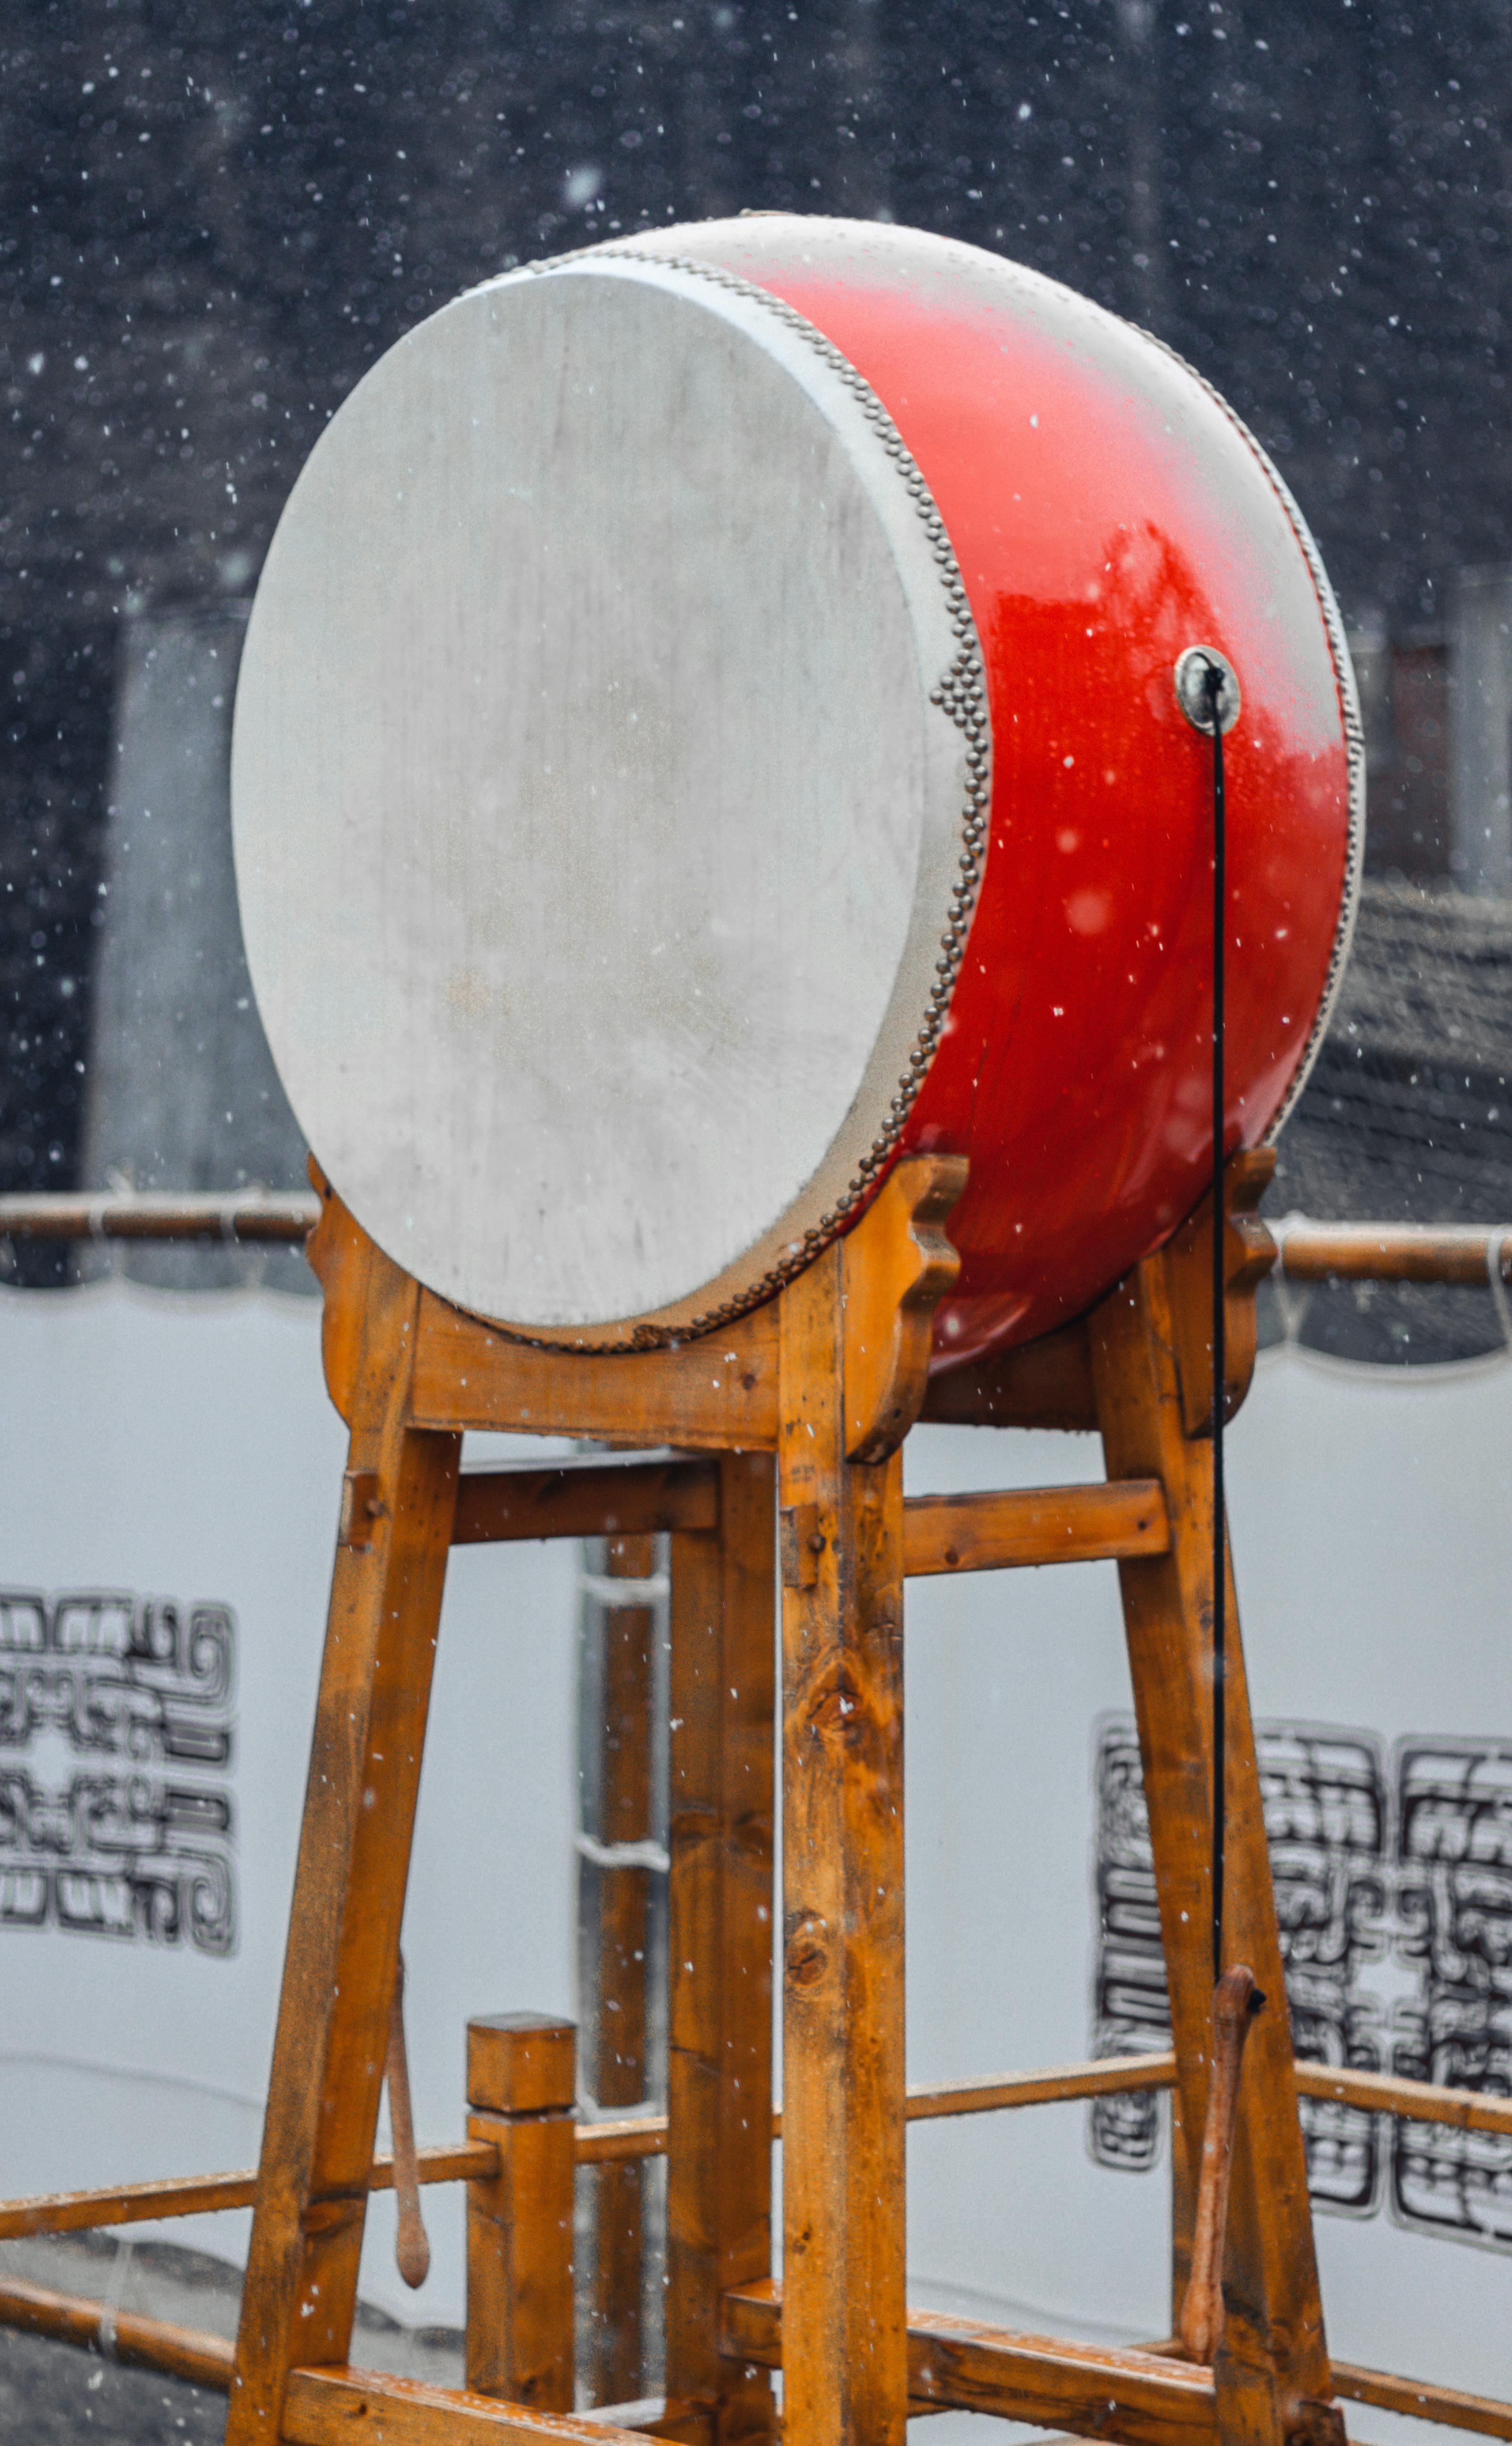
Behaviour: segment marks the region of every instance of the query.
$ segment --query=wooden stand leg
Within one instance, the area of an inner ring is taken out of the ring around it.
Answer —
[[[1210,1945],[1211,1713],[1211,1452],[1185,1424],[1204,1409],[1192,1387],[1206,1366],[1206,1346],[1190,1348],[1208,1261],[1205,1235],[1185,1235],[1183,1246],[1145,1262],[1092,1317],[1091,1337],[1099,1415],[1110,1477],[1157,1477],[1164,1484],[1171,1528],[1170,1552],[1119,1564],[1178,2060],[1180,2110],[1189,2153],[1204,2129],[1213,1988]],[[1292,2060],[1292,2041],[1232,1573],[1228,1589],[1226,1935],[1229,1960],[1247,1963],[1268,1999],[1249,2040],[1240,2093],[1225,2270],[1227,2327],[1216,2366],[1221,2436],[1247,2446],[1280,2446],[1299,2436],[1343,2438],[1333,2406]]]
[[[775,2408],[768,2371],[720,2356],[719,2334],[723,2292],[770,2276],[775,1673],[774,1465],[770,1455],[732,1455],[719,1459],[719,1530],[677,1534],[671,1541],[669,2013],[666,2386],[668,2399],[708,2409],[717,2446],[755,2446],[775,2433]]]
[[[918,1157],[898,1168],[852,1235],[821,1256],[781,1297],[778,1468],[783,1609],[783,2430],[790,2446],[904,2446],[906,2414],[903,1604],[904,1583],[902,1445],[924,1402],[935,1308],[960,1268],[943,1227],[966,1180],[961,1157]]]
[[[351,1337],[350,1447],[228,2424],[228,2446],[269,2446],[279,2437],[288,2370],[347,2359],[437,1632],[454,1513],[460,1436],[415,1430],[407,1421],[419,1288],[374,1251],[363,1272],[361,1321]]]
[[[907,2392],[905,2272],[904,1854],[901,1453],[870,1465],[847,1460],[842,1250],[824,1254],[783,1296],[780,1486],[783,1588],[784,2163],[783,2358],[785,2435],[793,2446],[904,2446]]]
[[[573,2203],[575,2162],[575,2033],[570,2023],[520,2014],[472,2022],[468,2026],[468,2136],[496,2143],[500,2171],[492,2181],[469,2183],[465,2381],[469,2390],[548,2411],[571,2412],[574,2403]]]

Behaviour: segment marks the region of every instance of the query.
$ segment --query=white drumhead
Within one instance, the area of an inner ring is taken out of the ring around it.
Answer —
[[[383,1250],[448,1300],[527,1331],[608,1342],[695,1328],[756,1298],[854,1208],[887,1155],[944,1012],[936,964],[975,887],[962,832],[983,794],[952,707],[980,677],[976,642],[947,542],[915,467],[867,386],[799,316],[729,275],[603,253],[489,283],[420,325],[372,370],[328,425],[286,506],[258,591],[240,674],[233,752],[233,837],[248,957],[270,1043],[302,1127],[337,1190]]]

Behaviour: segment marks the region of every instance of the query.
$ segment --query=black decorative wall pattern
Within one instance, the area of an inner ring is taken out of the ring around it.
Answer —
[[[230,1779],[234,1743],[234,1620],[230,1609],[118,1593],[0,1591],[0,1929],[55,1929],[230,1954],[235,1947],[234,1819]]]
[[[1411,1736],[1391,1747],[1372,1733],[1282,1722],[1257,1728],[1260,1772],[1297,2054],[1312,2060],[1512,2096],[1512,1743]],[[1385,2203],[1397,2223],[1486,2247],[1512,2250],[1512,2141],[1302,2100],[1310,2185],[1316,2206],[1338,2213],[1371,2216]],[[1101,1723],[1095,1740],[1097,1951],[1093,2045],[1100,2055],[1168,2046],[1167,2001],[1137,1740],[1129,1718]],[[1095,2101],[1090,2121],[1092,2156],[1108,2167],[1143,2172],[1157,2161],[1161,2125],[1158,2098],[1150,2094]]]

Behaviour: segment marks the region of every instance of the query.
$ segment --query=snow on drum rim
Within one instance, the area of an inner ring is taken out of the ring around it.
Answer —
[[[264,1025],[297,1118],[337,1191],[380,1247],[443,1297],[528,1332],[613,1345],[698,1329],[764,1298],[853,1214],[887,1161],[942,1026],[981,871],[990,775],[979,644],[949,541],[920,472],[868,384],[796,310],[730,273],[601,253],[498,279],[453,302],[392,348],[339,409],[298,480],[270,549],[241,663],[233,759],[233,841],[248,955]]]

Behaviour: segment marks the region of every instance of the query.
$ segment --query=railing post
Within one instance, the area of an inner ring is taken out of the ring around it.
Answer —
[[[498,2173],[468,2185],[468,2214],[465,2380],[467,2389],[551,2412],[571,2412],[574,2399],[573,2239],[575,2028],[569,2022],[518,2013],[475,2020],[468,2024],[467,2086],[469,2137],[493,2142],[500,2153]]]

